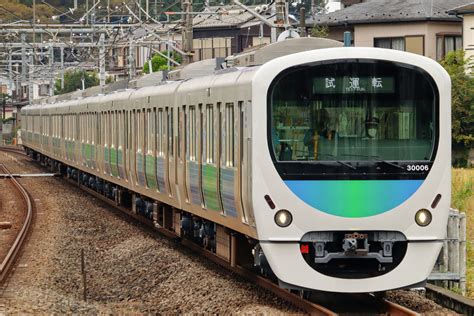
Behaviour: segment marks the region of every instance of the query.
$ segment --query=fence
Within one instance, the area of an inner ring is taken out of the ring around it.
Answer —
[[[459,290],[463,296],[466,294],[466,215],[458,210],[451,208],[448,221],[447,237],[434,268],[428,280],[436,284],[450,289]]]

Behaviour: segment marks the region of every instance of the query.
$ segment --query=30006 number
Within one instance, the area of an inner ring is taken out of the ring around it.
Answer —
[[[429,170],[429,166],[427,165],[407,165],[407,171],[427,171]]]

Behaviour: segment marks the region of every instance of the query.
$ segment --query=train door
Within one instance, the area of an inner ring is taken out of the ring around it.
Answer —
[[[78,141],[80,145],[80,158],[79,160],[81,165],[85,166],[86,157],[85,156],[85,137],[86,133],[85,122],[85,114],[83,113],[78,113],[79,126],[79,134]]]
[[[98,116],[99,115],[95,112],[94,112],[90,114],[92,119],[91,128],[92,132],[93,130],[92,141],[92,149],[91,166],[96,172],[97,168],[97,148],[99,131]]]
[[[238,105],[239,109],[239,120],[238,124],[239,132],[239,152],[238,157],[239,161],[238,166],[240,192],[240,206],[243,212],[243,221],[253,226],[255,225],[255,223],[249,202],[251,201],[251,190],[250,186],[251,176],[251,145],[250,141],[251,133],[251,123],[250,100],[247,107],[243,101],[239,101]]]
[[[173,190],[172,192],[171,186],[173,175],[173,164],[174,150],[173,133],[173,107],[166,107],[166,146],[166,184],[168,193],[169,193],[170,198],[173,194]]]
[[[145,169],[146,181],[149,188],[155,191],[157,190],[156,169],[156,132],[156,108],[151,109],[147,109],[146,114],[146,127],[145,136],[146,140],[145,157]]]
[[[203,125],[203,149],[202,172],[202,188],[205,208],[209,210],[218,211],[220,210],[220,204],[218,196],[218,175],[217,162],[215,128],[215,110],[214,105],[208,103],[205,107],[203,116],[204,120]]]
[[[118,145],[118,135],[119,133],[117,124],[118,122],[118,115],[117,111],[112,111],[111,114],[111,133],[110,154],[110,161],[111,173],[113,177],[117,178],[118,176],[118,164],[117,166],[118,161],[117,154],[118,148],[117,143]]]
[[[175,170],[176,188],[179,193],[179,200],[181,204],[185,201],[188,201],[186,186],[186,181],[185,176],[186,172],[185,155],[186,157],[185,140],[186,130],[185,130],[186,106],[185,105],[178,107],[177,118],[177,135],[175,136],[176,142],[176,155],[175,162],[176,160]]]
[[[130,155],[131,161],[130,163],[132,172],[131,172],[134,185],[138,185],[138,181],[136,165],[136,153],[138,146],[137,147],[138,131],[138,125],[137,110],[133,110],[132,112],[131,123],[132,124],[131,129],[131,146]]]
[[[137,149],[135,153],[136,157],[136,168],[138,183],[141,187],[146,187],[145,170],[144,166],[145,160],[145,155],[144,151],[145,145],[145,139],[144,134],[146,126],[145,125],[145,110],[138,109],[136,113],[137,119],[137,132],[136,134],[137,138],[136,142],[137,146]]]
[[[121,110],[117,112],[117,160],[118,176],[122,179],[126,179],[124,160],[124,136],[126,132],[125,130],[125,126],[124,111]]]
[[[166,159],[166,121],[165,114],[162,108],[158,108],[156,115],[157,132],[156,136],[157,142],[157,147],[156,170],[156,175],[158,183],[158,189],[161,193],[165,194],[168,192],[166,182],[167,174],[166,170],[167,166]]]
[[[110,125],[110,112],[106,111],[107,112],[102,112],[104,131],[104,144],[103,146],[104,150],[104,154],[103,159],[105,168],[105,172],[106,176],[111,174],[110,159],[110,154],[109,150],[110,142],[110,134],[111,130]]]
[[[125,180],[128,181],[133,184],[132,174],[130,160],[131,160],[130,153],[131,143],[132,141],[130,136],[132,132],[131,125],[132,127],[131,118],[131,112],[129,111],[124,111],[125,115],[125,120],[124,122],[125,126],[124,130],[125,134],[124,144],[125,148],[125,159],[124,163],[125,167],[125,177],[129,180]]]
[[[235,160],[235,143],[236,133],[234,114],[234,103],[226,103],[222,113],[223,121],[222,119],[221,140],[222,140],[221,147],[220,172],[220,195],[224,214],[227,216],[237,217],[237,199],[239,188],[237,179],[238,175]]]
[[[198,155],[198,137],[197,112],[196,106],[190,105],[188,108],[186,116],[186,133],[185,137],[186,141],[186,167],[185,172],[186,182],[186,200],[190,203],[201,206],[200,177]]]
[[[80,149],[81,151],[80,144],[80,126],[79,122],[80,114],[75,112],[74,117],[74,142],[73,159],[76,163],[76,165],[80,165]]]

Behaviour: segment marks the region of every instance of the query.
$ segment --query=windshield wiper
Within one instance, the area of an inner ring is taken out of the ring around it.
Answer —
[[[374,161],[375,160],[382,163],[386,164],[390,166],[395,167],[402,170],[406,170],[405,169],[404,167],[394,163],[374,157]]]
[[[338,160],[336,162],[353,170],[357,170],[358,169],[349,163],[346,163],[342,161]]]
[[[340,164],[353,170],[357,170],[357,168],[352,165],[353,164],[348,163],[338,160],[333,160],[336,162]],[[336,157],[335,155],[329,154],[320,154],[322,155],[332,157]]]
[[[343,154],[343,156],[355,156],[369,158],[373,158],[374,160],[388,165],[402,170],[406,170],[405,169],[404,167],[399,165],[395,163],[394,163],[378,158],[378,156],[359,155],[355,154]]]

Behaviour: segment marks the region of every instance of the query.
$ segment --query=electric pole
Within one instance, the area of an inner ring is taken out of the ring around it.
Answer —
[[[49,63],[51,74],[49,88],[49,96],[54,96],[54,87],[55,81],[54,70],[54,48],[52,44],[49,48],[50,52]],[[30,79],[31,81],[31,78]]]
[[[60,53],[61,71],[61,90],[65,89],[64,88],[64,48],[62,45],[60,49]]]
[[[285,0],[276,0],[275,4],[276,8],[276,18],[275,23],[277,26],[276,35],[276,39],[283,32],[285,31],[285,26],[287,18],[287,12]]]
[[[132,36],[130,36],[129,43],[129,58],[128,56],[129,62],[129,80],[131,80],[133,79],[135,74],[134,73],[135,63],[134,52],[133,41]]]
[[[301,37],[306,37],[306,29],[305,12],[305,8],[303,5],[300,9],[300,33]]]
[[[183,43],[183,49],[186,54],[183,61],[184,64],[188,64],[192,63],[193,59],[192,55],[193,47],[193,26],[192,5],[192,0],[182,0],[182,11],[185,12],[184,19],[184,29],[182,33]]]
[[[31,103],[34,97],[33,84],[34,67],[33,60],[33,54],[30,53],[28,57],[29,57],[28,74],[28,98],[30,103]]]
[[[100,83],[100,87],[103,89],[105,85],[106,78],[105,77],[105,34],[101,32],[99,40],[99,67],[100,71],[99,75]]]

